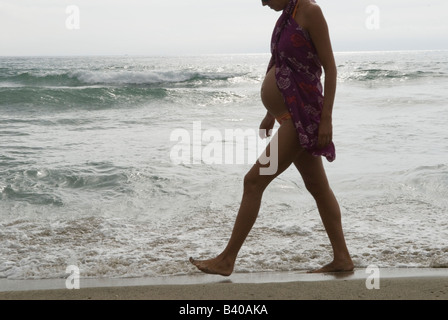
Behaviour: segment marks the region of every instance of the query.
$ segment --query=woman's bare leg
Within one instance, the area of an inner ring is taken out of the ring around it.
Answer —
[[[347,248],[343,232],[340,208],[338,202],[329,185],[321,157],[315,157],[306,152],[300,154],[294,162],[302,177],[307,189],[315,199],[320,215],[333,249],[334,260],[326,266],[311,272],[329,272],[352,271],[354,266]]]
[[[265,151],[272,158],[273,154],[270,154],[272,141],[277,141],[278,147],[272,146],[272,153],[277,149],[278,161],[278,169],[273,175],[260,175],[260,169],[269,165],[261,165],[258,160],[246,175],[244,179],[244,191],[240,207],[231,236],[227,245],[223,252],[214,259],[206,260],[195,260],[190,257],[190,261],[200,270],[206,273],[228,276],[233,272],[234,265],[239,251],[256,220],[260,208],[262,196],[265,189],[273,179],[274,179],[290,166],[291,164],[303,151],[298,142],[296,132],[292,121],[286,121],[280,128],[271,142]]]

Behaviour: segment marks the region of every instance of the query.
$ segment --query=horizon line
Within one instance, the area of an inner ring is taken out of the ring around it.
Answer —
[[[272,53],[268,52],[249,52],[247,53],[209,53],[187,54],[167,54],[169,53],[161,54],[128,54],[124,53],[122,54],[53,54],[44,54],[12,55],[1,55],[0,53],[0,58],[17,57],[102,57],[121,57],[125,56],[132,57],[187,57],[210,56],[222,56],[226,55],[230,56],[243,55],[268,55]],[[359,53],[389,53],[412,52],[441,52],[448,51],[448,49],[401,49],[399,50],[361,50],[333,51],[334,54],[345,54],[350,53],[354,54]]]

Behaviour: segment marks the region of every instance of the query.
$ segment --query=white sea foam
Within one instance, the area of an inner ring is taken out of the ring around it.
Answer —
[[[198,74],[194,72],[158,71],[160,72],[150,71],[86,71],[76,72],[72,73],[72,76],[85,83],[96,84],[96,83],[115,84],[149,84],[171,82],[182,82],[193,79]]]

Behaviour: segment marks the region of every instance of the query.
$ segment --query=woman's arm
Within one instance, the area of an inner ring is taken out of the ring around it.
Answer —
[[[268,110],[266,114],[266,115],[262,121],[259,128],[259,134],[260,138],[265,139],[265,138],[270,136],[271,135],[271,131],[273,128],[275,124],[276,119],[275,118]]]
[[[304,19],[303,26],[308,30],[317,52],[325,73],[324,94],[324,99],[323,108],[321,116],[321,123],[319,129],[318,147],[321,148],[329,144],[332,140],[332,114],[335,97],[337,80],[337,71],[331,43],[329,33],[328,26],[323,14],[319,6],[314,3],[304,7]]]

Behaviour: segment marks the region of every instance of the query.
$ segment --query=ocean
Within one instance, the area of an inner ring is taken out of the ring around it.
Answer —
[[[81,278],[153,277],[197,274],[197,270],[188,262],[188,257],[209,258],[221,252],[230,235],[242,195],[243,178],[259,149],[252,139],[266,111],[260,100],[260,88],[270,56],[266,54],[167,57],[104,56],[100,57],[0,57],[0,279],[46,279],[67,278],[67,266],[78,266]],[[448,90],[448,51],[404,51],[400,52],[347,52],[335,53],[338,69],[338,85],[333,117],[336,160],[325,164],[330,183],[340,203],[347,243],[357,269],[369,266],[407,268],[448,267]],[[259,217],[240,253],[235,269],[237,273],[299,271],[318,267],[331,261],[332,251],[313,199],[307,192],[297,171],[292,166],[275,180],[265,192]],[[242,142],[225,133],[247,133]],[[240,158],[226,151],[238,152],[241,146]]]

